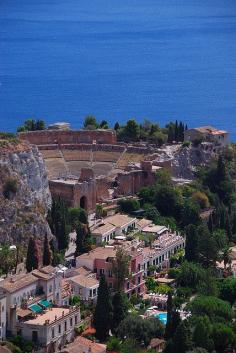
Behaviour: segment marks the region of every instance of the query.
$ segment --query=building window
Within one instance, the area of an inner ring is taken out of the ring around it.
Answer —
[[[38,339],[38,332],[36,331],[32,331],[32,341],[35,343],[37,343]]]
[[[72,328],[73,324],[73,320],[74,319],[70,318],[70,325]]]
[[[130,287],[130,283],[128,281],[127,283],[127,289],[131,288]]]
[[[114,275],[112,275],[112,270],[108,270],[108,275],[110,278]]]
[[[93,296],[97,295],[96,294],[96,289],[93,289]]]
[[[67,321],[65,321],[64,324],[64,330],[67,331]]]
[[[4,310],[4,305],[2,305],[2,313]]]
[[[91,298],[92,296],[92,290],[90,288],[89,295]]]
[[[59,325],[58,328],[58,332],[60,335],[61,331],[61,325]]]
[[[55,336],[55,332],[53,327],[52,329],[52,338],[56,337]]]
[[[97,268],[94,268],[94,273],[97,273]]]
[[[113,288],[112,282],[109,283],[109,288]]]
[[[140,275],[138,278],[138,284],[142,283],[141,282]]]
[[[141,265],[139,263],[138,265],[138,271],[142,270],[141,269]]]
[[[100,275],[103,275],[104,273],[104,269],[100,269]]]
[[[75,315],[75,326],[77,323],[77,315]]]
[[[49,293],[52,293],[52,285],[50,285],[49,288]]]

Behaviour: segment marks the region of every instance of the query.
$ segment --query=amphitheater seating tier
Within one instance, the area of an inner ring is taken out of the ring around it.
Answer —
[[[108,175],[113,168],[117,168],[122,169],[126,167],[130,162],[139,162],[143,159],[145,155],[143,154],[126,152],[124,153],[117,151],[106,151],[102,150],[98,151],[92,151],[92,149],[71,149],[67,147],[60,150],[57,148],[49,149],[39,149],[45,160],[46,166],[48,173],[50,179],[64,176],[68,174],[79,176],[82,167],[88,168],[92,167],[95,176],[104,175]]]
[[[90,150],[86,151],[80,150],[75,150],[63,149],[62,152],[64,157],[66,161],[89,161],[91,157],[91,152]]]
[[[144,154],[130,153],[126,152],[118,162],[117,165],[117,167],[122,169],[123,168],[127,166],[130,162],[137,163],[143,160],[145,155]]]
[[[67,173],[67,169],[64,161],[63,158],[49,158],[45,159],[46,168],[48,172],[49,179],[51,179],[61,177],[66,175]]]
[[[51,158],[61,158],[60,151],[57,149],[46,149],[48,150],[44,149],[46,150],[40,150],[40,151],[42,154],[44,159]]]

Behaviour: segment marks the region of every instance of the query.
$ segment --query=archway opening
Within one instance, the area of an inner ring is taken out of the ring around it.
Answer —
[[[87,198],[84,196],[83,195],[80,199],[80,207],[86,210],[87,210]]]

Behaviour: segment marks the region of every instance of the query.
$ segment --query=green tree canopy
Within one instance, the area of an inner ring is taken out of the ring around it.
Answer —
[[[129,315],[122,321],[118,328],[118,333],[117,331],[118,336],[122,339],[133,339],[141,343],[143,342],[147,346],[152,338],[158,337],[162,337],[164,333],[164,328],[160,321],[154,318],[150,318],[143,320],[140,316],[136,315]]]
[[[35,269],[38,269],[39,265],[39,251],[37,241],[32,237],[30,237],[28,245],[26,261],[26,266],[27,272],[30,272]]]
[[[189,304],[189,308],[193,314],[202,316],[207,315],[210,319],[212,322],[217,318],[221,318],[229,321],[232,319],[233,315],[231,307],[228,303],[218,298],[210,296],[198,296]]]
[[[130,257],[123,248],[118,248],[116,252],[116,256],[112,263],[112,269],[116,279],[116,283],[117,289],[118,291],[123,290],[125,281],[125,278],[127,278],[129,273],[129,265]]]
[[[138,200],[136,199],[130,198],[126,198],[128,199],[122,199],[118,201],[118,205],[119,205],[121,211],[125,213],[132,213],[134,211],[138,210],[140,208],[140,204]]]
[[[228,278],[222,280],[222,281],[220,284],[220,298],[224,300],[229,302],[232,306],[235,303],[236,299],[236,278],[232,277],[228,277]]]
[[[128,309],[128,305],[127,298],[123,292],[119,291],[114,294],[112,302],[113,309],[112,328],[114,332],[116,331],[122,320],[124,320],[127,315]]]
[[[52,252],[50,247],[50,243],[49,243],[47,234],[45,234],[43,249],[43,266],[46,266],[51,265],[52,261]]]
[[[84,126],[84,128],[89,129],[96,129],[98,126],[98,124],[95,117],[93,115],[89,115],[85,117]]]
[[[103,341],[108,337],[109,331],[111,327],[112,317],[112,308],[110,295],[108,287],[104,276],[101,276],[98,291],[97,303],[95,309],[93,320],[93,324],[96,330],[96,336],[99,340]]]

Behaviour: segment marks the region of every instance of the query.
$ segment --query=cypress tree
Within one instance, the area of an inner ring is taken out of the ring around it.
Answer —
[[[185,257],[187,261],[194,262],[198,260],[198,234],[197,227],[194,225],[190,224],[190,225],[186,227],[186,238],[185,253]]]
[[[94,328],[96,329],[96,336],[99,340],[103,341],[107,338],[111,325],[112,309],[109,290],[104,276],[102,275],[100,279],[100,283],[99,284],[97,302],[94,314],[93,321]]]
[[[91,238],[88,226],[87,224],[79,223],[78,222],[76,229],[76,246],[75,257],[87,252],[89,252],[91,249]]]
[[[37,241],[32,237],[30,237],[28,245],[26,262],[26,266],[27,272],[29,272],[35,269],[38,269],[39,265],[39,251]]]
[[[235,211],[231,217],[232,231],[233,235],[235,235],[236,233],[236,213]]]
[[[224,228],[227,234],[229,240],[231,241],[232,239],[232,227],[231,220],[228,213],[227,215],[226,213],[225,226]]]
[[[214,229],[213,217],[211,213],[207,224],[208,226],[209,231],[212,233]]]
[[[43,265],[46,266],[51,265],[52,261],[52,253],[48,239],[47,234],[45,234],[44,242],[43,253]]]
[[[120,127],[119,123],[117,121],[114,126],[114,130],[118,130]]]
[[[175,126],[175,141],[178,141],[179,139],[179,134],[178,127],[179,129],[178,122],[176,119]]]
[[[178,348],[178,353],[185,353],[192,348],[191,334],[188,323],[187,324],[186,320],[180,323],[177,328],[174,337],[173,342],[176,348],[177,346]]]
[[[57,236],[58,248],[60,250],[64,250],[68,247],[69,241],[69,234],[68,229],[65,218],[63,215],[60,221],[57,225],[57,231],[56,238]]]
[[[112,325],[113,332],[115,331],[123,319],[126,317],[128,309],[127,302],[125,295],[120,291],[119,291],[117,292],[116,292],[113,298],[112,304],[113,308],[113,312]]]
[[[172,338],[173,337],[175,333],[177,328],[181,321],[179,313],[177,312],[175,307],[173,305],[172,295],[169,291],[168,295],[167,306],[167,321],[165,331],[165,337],[167,340]]]
[[[173,306],[172,295],[169,291],[168,295],[167,304],[167,321],[165,329],[165,338],[167,339],[171,338],[172,334],[172,316]]]

